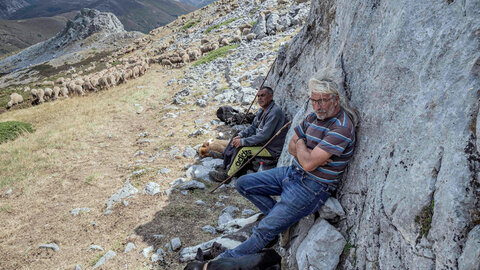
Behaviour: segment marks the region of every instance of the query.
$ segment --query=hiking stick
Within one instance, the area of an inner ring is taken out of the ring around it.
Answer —
[[[251,108],[255,101],[257,97],[257,95],[255,95],[254,100],[253,99],[249,107],[245,113],[242,119],[239,124],[240,125],[242,124]],[[267,78],[271,71],[273,66],[275,63],[277,58],[276,57],[274,61],[271,65],[268,72],[263,81],[259,89],[257,90],[261,90]]]
[[[233,177],[240,171],[251,161],[264,149],[268,146],[271,141],[281,133],[285,128],[291,124],[291,121],[289,121],[278,131],[277,132],[263,147],[248,160],[236,171],[230,176],[222,182],[209,193],[212,193],[222,185],[228,181]]]

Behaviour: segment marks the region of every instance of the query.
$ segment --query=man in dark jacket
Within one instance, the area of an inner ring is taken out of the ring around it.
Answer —
[[[232,161],[232,155],[227,154],[229,146],[224,154],[225,165],[230,164],[229,166],[224,166],[229,170],[222,170],[214,171],[209,174],[212,179],[216,181],[221,182],[236,172],[245,162],[259,151],[268,140],[273,137],[287,121],[285,115],[279,106],[277,106],[273,100],[273,90],[269,87],[262,87],[257,94],[258,103],[261,108],[256,115],[251,126],[240,132],[237,136],[232,139],[231,146],[236,148],[236,153]],[[267,147],[260,152],[257,156],[262,157],[269,157],[277,159],[281,153],[285,139],[287,130],[277,136]]]

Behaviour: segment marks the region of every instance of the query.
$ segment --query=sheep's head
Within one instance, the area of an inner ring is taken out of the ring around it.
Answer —
[[[13,106],[13,102],[11,101],[10,100],[7,104],[7,109],[9,109]]]

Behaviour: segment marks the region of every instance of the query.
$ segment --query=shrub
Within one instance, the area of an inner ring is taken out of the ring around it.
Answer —
[[[0,122],[0,144],[4,142],[9,140],[13,140],[22,134],[22,133],[27,132],[31,133],[34,131],[31,125],[32,124],[22,122],[10,121],[6,122]]]
[[[200,59],[193,64],[192,66],[196,66],[210,62],[219,57],[225,57],[227,53],[229,50],[237,48],[240,45],[231,45],[227,46],[221,47],[215,50],[210,52],[205,56]]]
[[[431,227],[432,219],[434,212],[434,200],[432,199],[431,203],[423,208],[418,216],[415,217],[415,222],[420,225],[420,234],[423,236],[428,236],[429,231]]]
[[[195,26],[201,21],[190,21],[186,23],[182,28],[183,30],[187,30],[187,29]]]

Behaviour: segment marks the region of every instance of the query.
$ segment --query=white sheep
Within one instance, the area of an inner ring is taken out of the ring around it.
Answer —
[[[9,109],[15,105],[22,103],[24,101],[22,96],[14,92],[10,96],[11,99],[10,100],[7,104],[7,109]]]
[[[62,97],[67,98],[68,98],[68,92],[69,94],[68,89],[68,88],[64,86],[60,88],[60,93]]]
[[[47,100],[47,98],[50,99],[53,97],[53,91],[52,89],[47,87],[47,88],[44,89],[44,96]]]
[[[44,90],[40,88],[38,89],[32,89],[31,92],[33,99],[34,99],[33,104],[40,104],[44,103]]]
[[[60,87],[56,86],[52,88],[53,92],[53,96],[52,99],[55,100],[59,97],[60,89]]]
[[[251,41],[256,38],[256,34],[255,33],[251,33],[246,36],[247,41]]]

